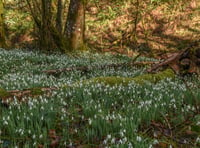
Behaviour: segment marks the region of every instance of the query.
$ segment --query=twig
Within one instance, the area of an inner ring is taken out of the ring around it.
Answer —
[[[171,139],[173,137],[172,128],[168,120],[165,115],[161,112],[160,113],[163,117],[165,120],[170,131],[170,133]]]

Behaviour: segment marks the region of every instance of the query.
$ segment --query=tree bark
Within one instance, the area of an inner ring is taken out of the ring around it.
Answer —
[[[0,0],[0,47],[5,48],[6,46],[5,31],[5,29],[4,26],[5,28],[4,23],[4,9],[3,2],[4,1]]]
[[[65,34],[68,42],[68,46],[69,50],[80,50],[84,49],[84,41],[85,23],[85,4],[84,0],[70,0],[70,4],[69,6],[67,19],[66,26]]]
[[[42,0],[42,6],[41,4],[42,9],[40,10],[42,10],[41,25],[41,29],[39,30],[40,34],[40,46],[41,48],[46,50],[49,51],[52,47],[52,41],[50,32],[49,27],[50,26],[52,22],[51,21],[52,12],[51,11],[51,7],[52,1],[50,0]]]
[[[56,23],[56,27],[59,33],[62,34],[62,13],[63,7],[62,0],[58,0],[57,5],[57,10]]]

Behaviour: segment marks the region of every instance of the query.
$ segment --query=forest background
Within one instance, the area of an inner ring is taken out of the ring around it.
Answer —
[[[151,56],[156,56],[164,53],[168,51],[174,51],[178,49],[181,49],[189,43],[198,39],[200,35],[199,31],[200,21],[199,9],[200,3],[198,0],[145,0],[141,1],[137,0],[107,0],[103,1],[93,0],[88,0],[84,1],[74,0],[61,0],[1,0],[1,17],[1,46],[11,49],[14,48],[19,48],[40,49],[47,52],[62,51],[60,52],[66,53],[73,50],[80,49],[82,50],[89,49],[93,51],[119,53],[131,55],[137,52],[145,53]],[[72,28],[76,25],[76,29]]]

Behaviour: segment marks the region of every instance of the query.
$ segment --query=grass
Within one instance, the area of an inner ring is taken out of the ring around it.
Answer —
[[[199,91],[200,81],[199,77],[195,76],[184,78],[185,82],[179,78],[163,80],[155,84],[150,83],[146,83],[142,85],[132,82],[127,85],[108,85],[101,83],[90,83],[82,85],[81,80],[85,80],[105,76],[135,77],[144,73],[145,67],[141,68],[135,67],[120,67],[116,69],[112,68],[101,70],[95,69],[87,73],[83,73],[79,71],[68,72],[55,76],[46,75],[42,70],[78,66],[99,66],[105,64],[126,62],[132,59],[126,56],[106,54],[95,54],[85,53],[77,58],[69,57],[62,55],[47,55],[35,52],[29,52],[18,50],[7,51],[0,49],[0,85],[3,90],[22,90],[28,88],[35,88],[56,86],[62,88],[49,94],[37,95],[28,97],[26,102],[20,102],[15,99],[8,107],[0,106],[0,147],[22,147],[26,148],[35,147],[76,147],[80,146],[85,147],[126,147],[147,148],[157,146],[169,146],[178,147],[183,146],[194,147],[198,147],[200,143],[200,126],[199,103],[200,95]],[[60,87],[80,81],[76,87]],[[142,58],[137,60],[154,60]],[[185,85],[186,80],[187,86]]]

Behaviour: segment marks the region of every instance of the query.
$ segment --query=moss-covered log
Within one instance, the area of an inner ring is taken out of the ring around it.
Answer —
[[[77,86],[81,84],[83,85],[88,84],[100,83],[104,83],[104,84],[112,86],[117,85],[127,85],[132,82],[134,82],[138,84],[152,83],[156,83],[162,80],[169,78],[174,78],[175,76],[175,74],[173,70],[171,69],[166,69],[165,71],[159,72],[155,74],[146,74],[140,75],[136,77],[119,77],[115,76],[105,77],[97,77],[86,80],[80,82],[76,82],[70,86],[72,87]]]

